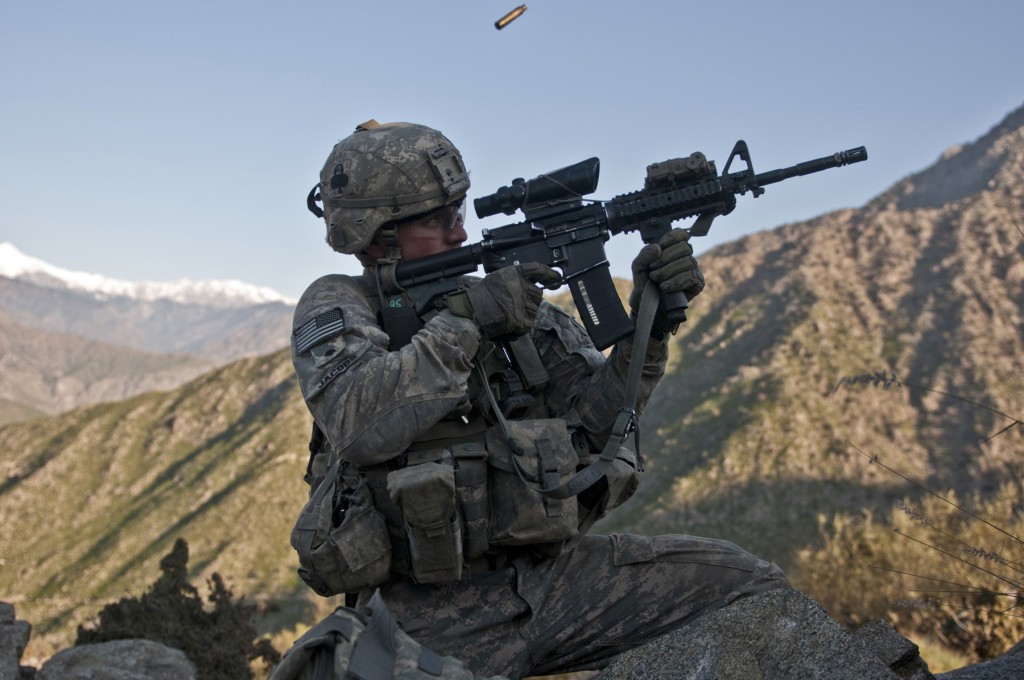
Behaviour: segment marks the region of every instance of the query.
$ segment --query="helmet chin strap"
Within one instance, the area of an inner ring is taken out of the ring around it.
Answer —
[[[388,350],[397,350],[409,343],[412,337],[422,326],[422,321],[408,296],[403,294],[403,288],[398,285],[396,273],[397,264],[401,261],[401,250],[398,244],[396,226],[392,223],[381,228],[379,242],[385,247],[385,255],[377,259],[376,277],[381,307],[379,315],[383,329],[388,335],[390,339]]]
[[[397,239],[397,227],[393,224],[388,224],[380,228],[380,240],[385,249],[384,257],[378,258],[377,265],[378,282],[385,294],[394,295],[404,290],[398,284],[396,274],[396,266],[402,260],[401,249]]]

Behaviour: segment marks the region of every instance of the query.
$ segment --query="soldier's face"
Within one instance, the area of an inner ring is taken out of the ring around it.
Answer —
[[[418,218],[400,223],[397,228],[396,237],[402,253],[402,260],[409,261],[458,248],[468,239],[464,226],[464,203],[440,208]]]

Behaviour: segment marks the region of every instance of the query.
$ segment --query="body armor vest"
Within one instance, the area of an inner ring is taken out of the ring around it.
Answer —
[[[568,541],[587,529],[608,506],[609,484],[605,477],[582,492],[561,493],[580,468],[598,457],[587,445],[573,414],[550,413],[543,394],[549,377],[529,334],[505,343],[482,342],[473,366],[465,405],[436,423],[398,456],[384,464],[361,467],[339,458],[314,428],[308,477],[313,492],[292,532],[292,543],[299,555],[301,578],[320,595],[366,590],[401,575],[422,583],[448,582],[502,566],[513,556],[527,552],[556,556]],[[636,465],[625,456],[604,469],[609,479],[619,473],[635,487]],[[368,304],[379,310],[381,299],[365,277],[361,280]]]

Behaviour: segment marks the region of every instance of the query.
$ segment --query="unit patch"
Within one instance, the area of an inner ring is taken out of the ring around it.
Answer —
[[[319,343],[310,348],[309,353],[313,360],[315,367],[319,369],[337,360],[347,344],[344,336],[337,336]]]
[[[345,329],[344,313],[339,306],[318,315],[313,319],[293,331],[293,342],[296,354],[300,354],[323,341],[336,335]]]

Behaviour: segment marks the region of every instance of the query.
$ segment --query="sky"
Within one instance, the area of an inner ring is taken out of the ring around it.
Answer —
[[[324,243],[324,225],[305,208],[305,199],[333,145],[365,120],[419,122],[441,130],[459,147],[471,172],[470,199],[492,192],[516,177],[530,178],[593,156],[602,159],[597,199],[641,189],[647,165],[701,150],[722,169],[736,140],[746,140],[757,173],[865,145],[869,161],[772,185],[756,200],[747,195],[695,245],[697,254],[749,233],[865,203],[899,179],[932,164],[949,146],[974,140],[1024,103],[1021,39],[1024,5],[1020,0],[756,1],[532,0],[523,16],[499,32],[493,22],[519,3],[507,0],[349,2],[345,0],[120,2],[52,0],[48,2],[4,2],[0,13],[0,240],[59,267],[128,280],[239,279],[297,298],[309,283],[328,272],[357,273],[355,258],[335,253]],[[635,236],[615,236],[606,247],[614,275],[625,277],[640,243]],[[520,221],[519,214],[477,220],[470,209],[469,241],[480,240],[480,229]]]

